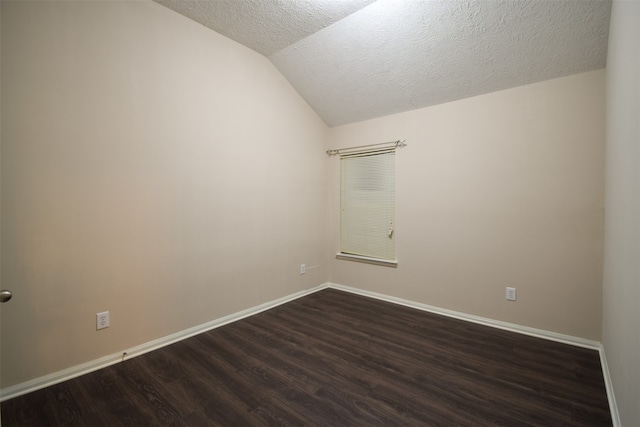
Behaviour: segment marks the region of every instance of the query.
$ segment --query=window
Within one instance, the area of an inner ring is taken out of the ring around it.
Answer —
[[[341,244],[339,257],[350,258],[361,258],[387,265],[395,265],[395,235],[394,231],[395,201],[395,150],[381,152],[347,155],[341,157]]]

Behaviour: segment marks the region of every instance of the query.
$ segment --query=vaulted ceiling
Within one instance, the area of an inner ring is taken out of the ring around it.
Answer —
[[[442,103],[513,87],[605,67],[611,0],[188,0],[154,0],[159,3],[220,33],[268,57],[300,94],[330,127]]]

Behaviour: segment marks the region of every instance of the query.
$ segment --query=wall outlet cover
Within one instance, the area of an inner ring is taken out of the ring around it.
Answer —
[[[110,312],[106,311],[105,312],[97,313],[96,316],[96,330],[104,329],[109,327],[109,313]]]

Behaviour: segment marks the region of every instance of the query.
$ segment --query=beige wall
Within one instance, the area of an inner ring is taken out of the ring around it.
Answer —
[[[399,265],[397,269],[332,259],[330,281],[466,313],[598,341],[601,335],[602,252],[603,240],[604,70],[599,70],[373,120],[329,129],[328,145],[332,148],[387,141],[404,138],[409,145],[399,151],[396,161],[396,252]],[[329,249],[334,255],[339,249],[339,159],[327,160],[329,175]],[[506,286],[517,287],[517,302],[505,301]]]
[[[640,57],[638,47],[640,36],[640,1],[619,1],[615,0],[612,7],[607,66],[607,131],[605,256],[603,306],[603,343],[622,425],[634,426],[640,423],[640,300]]]
[[[2,306],[2,388],[107,355],[327,281],[325,147],[326,127],[267,59],[153,2],[2,2],[2,287],[14,290],[14,300]],[[95,313],[106,310],[111,312],[111,328],[95,331]],[[298,275],[301,262],[309,267],[305,276]]]
[[[596,340],[600,339],[603,220],[604,70],[591,72],[328,130],[267,59],[154,3],[148,2],[2,2],[2,206],[2,287],[14,290],[14,300],[1,306],[2,388],[95,359],[321,283],[327,280],[471,314]],[[324,156],[324,149],[392,140],[405,137],[409,145],[397,155],[397,269],[335,260],[330,256],[339,250],[339,159]],[[95,332],[95,312],[110,310],[111,328]],[[505,302],[505,285],[518,288],[518,302]],[[307,275],[297,274],[300,263],[307,263]]]

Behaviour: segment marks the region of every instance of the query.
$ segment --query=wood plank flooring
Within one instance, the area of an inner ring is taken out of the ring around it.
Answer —
[[[96,372],[1,403],[3,426],[417,426],[610,426],[611,421],[598,352],[469,323],[328,288],[270,310]]]

